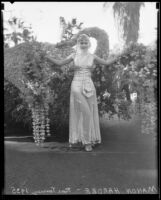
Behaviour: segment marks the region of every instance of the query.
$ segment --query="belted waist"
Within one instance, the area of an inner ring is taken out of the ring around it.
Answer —
[[[89,71],[84,71],[86,70],[82,71],[75,71],[73,80],[79,80],[77,81],[81,80],[79,81],[84,80],[91,79],[91,72]]]

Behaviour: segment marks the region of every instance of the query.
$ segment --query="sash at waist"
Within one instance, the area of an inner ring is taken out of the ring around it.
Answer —
[[[74,77],[73,80],[78,81],[88,80],[91,79],[91,72],[87,71],[77,71],[74,73]]]

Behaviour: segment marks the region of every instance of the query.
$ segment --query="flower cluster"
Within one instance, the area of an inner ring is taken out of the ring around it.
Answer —
[[[39,145],[43,143],[45,139],[45,135],[50,136],[50,126],[49,122],[50,122],[48,115],[49,107],[46,103],[45,107],[40,106],[38,103],[37,103],[34,108],[30,109],[32,110],[33,128],[33,133],[34,139],[36,144]]]

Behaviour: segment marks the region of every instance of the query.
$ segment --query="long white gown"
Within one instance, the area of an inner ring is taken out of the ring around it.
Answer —
[[[70,98],[69,129],[69,144],[71,145],[80,142],[84,145],[87,144],[92,144],[101,143],[100,127],[99,122],[98,108],[97,101],[96,90],[93,82],[91,78],[91,74],[93,70],[94,64],[93,66],[94,54],[89,53],[88,55],[80,58],[75,56],[75,54],[72,54],[73,59],[74,63],[73,67],[74,73],[74,77],[71,84]],[[89,81],[93,89],[93,95],[89,97],[86,97],[83,93],[83,83],[86,79],[87,80]]]

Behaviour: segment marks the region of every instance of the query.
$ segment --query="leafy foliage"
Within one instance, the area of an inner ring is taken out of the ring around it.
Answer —
[[[49,105],[49,116],[51,124],[55,131],[63,127],[68,124],[69,116],[69,108],[70,86],[73,75],[72,67],[73,63],[62,67],[53,66],[45,61],[45,55],[48,54],[57,59],[61,59],[66,57],[74,51],[71,47],[65,45],[58,48],[57,45],[52,45],[45,43],[46,44],[35,42],[20,44],[13,48],[5,49],[5,78],[20,90],[19,96],[23,102],[23,108],[29,111],[29,107],[34,106],[36,101],[43,106],[47,102]],[[128,47],[127,54],[121,57],[119,61],[104,69],[100,65],[96,65],[93,74],[93,78],[97,93],[99,112],[101,116],[108,112],[109,117],[111,117],[115,114],[124,119],[129,119],[131,116],[131,103],[129,97],[132,92],[137,92],[138,96],[138,102],[141,106],[140,107],[143,116],[145,112],[143,110],[144,105],[150,101],[150,103],[155,101],[156,75],[156,67],[157,63],[156,54],[156,49],[152,50],[141,44],[133,44]],[[108,56],[108,41],[106,41],[106,53],[99,48],[99,53],[100,57]],[[87,31],[93,30],[92,31],[91,35],[97,37],[101,39],[101,31],[98,35],[98,30],[95,34],[93,29],[88,28]],[[28,112],[28,123],[31,123],[31,112]],[[151,100],[148,98],[144,98],[151,93]],[[153,109],[154,116],[155,116],[155,109]],[[101,40],[105,40],[103,36]],[[21,120],[24,120],[23,115]],[[99,42],[98,45],[103,43]]]
[[[77,21],[77,19],[75,18],[72,19],[72,21],[67,23],[64,18],[65,17],[60,17],[59,20],[60,20],[60,24],[62,28],[61,39],[61,41],[65,40],[69,40],[76,34],[72,32],[75,30],[77,31],[77,32],[81,30],[82,28],[83,23],[81,21],[81,24],[80,22],[78,26]]]
[[[24,125],[30,125],[32,121],[31,120],[30,115],[30,111],[26,102],[25,103],[25,99],[21,98],[21,94],[20,90],[16,87],[10,82],[8,80],[4,79],[4,99],[5,103],[4,107],[5,115],[5,122],[8,123],[15,122],[15,123],[19,122],[23,122]]]
[[[42,105],[45,103],[50,103],[54,104],[54,101],[59,95],[60,99],[63,97],[66,102],[66,97],[64,98],[64,95],[66,93],[65,88],[67,85],[67,80],[65,83],[64,79],[66,79],[65,76],[69,78],[71,76],[67,76],[67,69],[59,69],[54,72],[52,64],[46,63],[44,58],[47,52],[49,55],[49,50],[52,49],[51,54],[57,55],[57,60],[60,55],[60,49],[56,49],[55,48],[53,52],[53,47],[42,44],[42,43],[33,42],[31,43],[27,43],[21,44],[13,48],[5,49],[5,76],[7,80],[12,82],[13,86],[19,89],[16,94],[18,95],[17,98],[19,101],[23,99],[25,109],[29,110],[29,108],[36,106],[36,104]],[[63,103],[60,105],[58,100],[58,105],[55,109],[60,111],[60,107],[64,107]],[[62,51],[63,56],[67,56],[73,51],[69,49],[66,52],[67,55],[64,55],[64,51]],[[31,112],[29,112],[28,119],[29,124],[31,121]],[[54,109],[54,115],[55,117],[57,114]],[[12,112],[19,114],[13,109]],[[64,111],[61,117],[65,116]],[[21,116],[21,120],[24,120],[23,116]],[[53,82],[56,86],[54,88]],[[10,112],[12,110],[7,110]],[[58,120],[60,119],[58,116]],[[62,83],[62,88],[61,86]]]
[[[112,8],[113,6],[113,10],[114,16],[115,18],[118,23],[119,31],[119,33],[122,33],[122,36],[124,40],[127,45],[131,42],[137,42],[139,34],[138,32],[139,32],[140,14],[140,9],[143,5],[144,7],[144,2],[114,2]],[[109,2],[105,2],[103,7],[107,7],[107,4],[109,4]]]
[[[156,133],[157,127],[156,129],[157,123],[157,51],[156,47],[152,49],[153,48],[143,46],[143,45],[136,44],[131,46],[129,50],[130,59],[130,63],[128,65],[126,70],[131,78],[130,85],[130,89],[131,93],[136,91],[138,96],[137,101],[138,106],[137,104],[135,108],[136,110],[137,108],[137,113],[139,112],[141,116],[142,122],[142,133]]]
[[[31,26],[27,26],[24,24],[25,22],[18,18],[14,16],[15,17],[10,18],[5,25],[6,27],[4,29],[4,46],[7,47],[5,48],[10,47],[10,42],[13,42],[15,47],[17,45],[23,42],[27,42],[32,41],[37,39],[33,35],[32,27]],[[8,25],[11,30],[11,32],[8,28]]]

